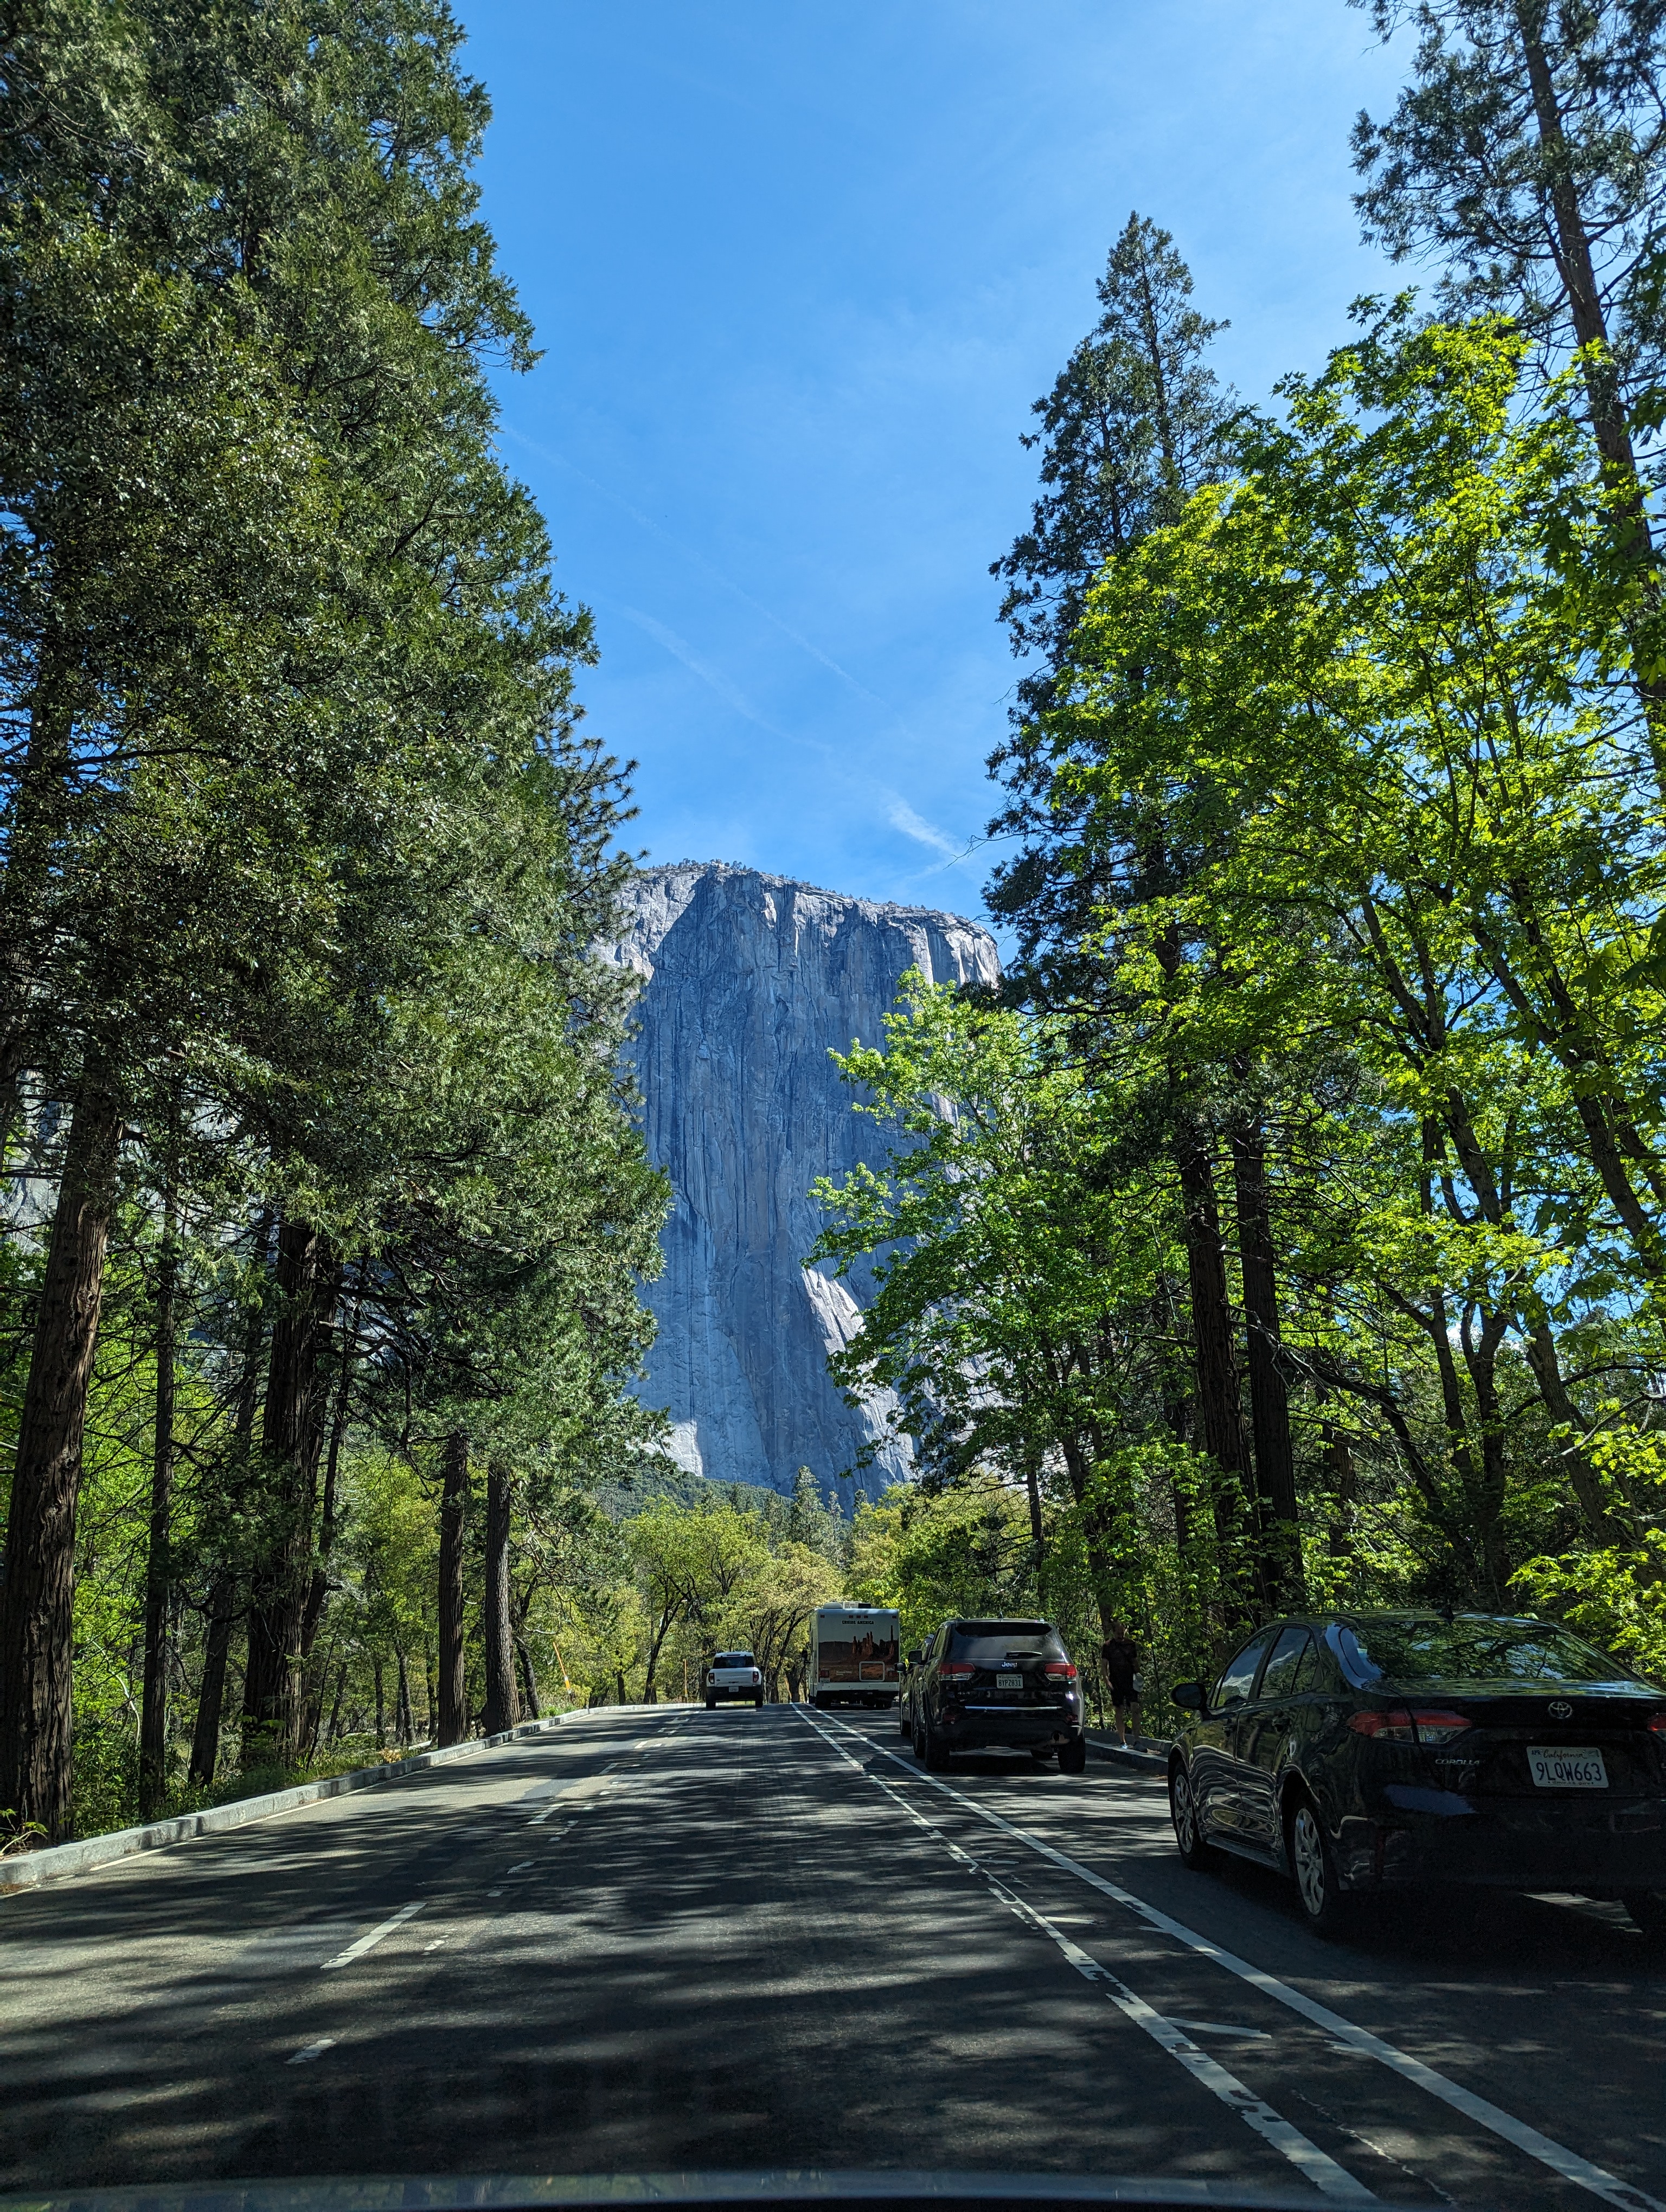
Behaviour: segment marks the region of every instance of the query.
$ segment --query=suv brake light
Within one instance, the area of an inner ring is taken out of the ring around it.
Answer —
[[[1666,1737],[1666,1710],[1652,1715],[1649,1722],[1648,1726],[1651,1732]]]
[[[944,1681],[969,1682],[973,1679],[976,1670],[970,1664],[946,1663],[940,1666],[938,1671],[939,1680]]]
[[[1078,1679],[1078,1670],[1073,1663],[1067,1662],[1049,1661],[1044,1663],[1043,1672],[1046,1677],[1052,1680],[1069,1680],[1073,1681]]]

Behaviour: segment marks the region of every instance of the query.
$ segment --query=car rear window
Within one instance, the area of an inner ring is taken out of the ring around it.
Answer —
[[[754,1662],[752,1653],[749,1651],[719,1653],[712,1663],[715,1668],[751,1668]]]
[[[950,1644],[954,1657],[978,1666],[996,1665],[1009,1654],[1064,1658],[1064,1646],[1056,1631],[1046,1621],[1022,1620],[977,1620],[960,1622],[954,1629]]]
[[[1342,1657],[1357,1679],[1371,1685],[1379,1680],[1408,1686],[1479,1685],[1512,1686],[1628,1682],[1631,1679],[1614,1658],[1555,1625],[1519,1619],[1457,1615],[1453,1620],[1406,1618],[1340,1624],[1334,1633]]]

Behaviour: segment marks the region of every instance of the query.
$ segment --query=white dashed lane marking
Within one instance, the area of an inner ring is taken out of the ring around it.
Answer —
[[[910,1780],[936,1789],[978,1819],[1138,1916],[1150,1925],[1331,2034],[1335,2048],[1375,2060],[1551,2170],[1625,2212],[1666,2212],[1666,2204],[1542,2134],[1528,2124],[1250,1963],[1078,1863],[1069,1856],[842,1723],[842,1733],[903,1769]]]
[[[379,1924],[334,1957],[324,1962],[322,1971],[343,1967],[356,1960],[381,1942],[396,1929],[424,1909],[425,1899],[409,1904]]]
[[[1103,1993],[1134,2025],[1167,2051],[1189,2074],[1299,2171],[1322,2194],[1335,2202],[1363,2204],[1377,2203],[1373,2192],[1192,2041],[1177,2021],[1165,2018],[1025,1899],[1016,1894],[921,1813],[893,1784],[861,1768],[816,1722],[807,1723],[838,1756],[886,1794],[915,1824],[925,1831],[956,1860],[980,1875],[999,1903],[1056,1945],[1073,1968]]]

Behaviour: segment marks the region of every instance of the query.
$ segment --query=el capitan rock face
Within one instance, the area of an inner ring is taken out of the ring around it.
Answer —
[[[629,895],[629,925],[612,956],[645,977],[633,1049],[650,1157],[670,1176],[677,1197],[664,1237],[666,1273],[646,1293],[659,1321],[644,1398],[670,1410],[677,1459],[705,1476],[789,1488],[800,1463],[830,1487],[880,1426],[879,1412],[848,1407],[826,1373],[825,1357],[853,1334],[860,1310],[848,1285],[801,1266],[822,1225],[807,1191],[818,1176],[843,1176],[860,1159],[879,1164],[887,1146],[879,1125],[856,1113],[829,1050],[879,1042],[902,975],[913,965],[935,981],[996,981],[996,948],[986,932],[953,915],[849,898],[725,863],[685,863],[641,870]],[[871,1489],[907,1470],[906,1447],[887,1446],[866,1480]]]

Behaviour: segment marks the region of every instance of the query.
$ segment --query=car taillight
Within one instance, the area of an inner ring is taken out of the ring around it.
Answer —
[[[973,1679],[976,1670],[970,1664],[943,1664],[938,1670],[939,1680],[955,1682],[969,1682]]]
[[[1651,1732],[1666,1737],[1666,1710],[1652,1716],[1648,1724]]]
[[[1047,1662],[1043,1671],[1049,1679],[1073,1681],[1078,1679],[1078,1670],[1073,1663],[1067,1662]]]
[[[1466,1716],[1443,1709],[1414,1709],[1412,1717],[1419,1741],[1424,1744],[1440,1745],[1450,1742],[1470,1728],[1472,1723]]]
[[[1347,1724],[1353,1731],[1371,1739],[1395,1742],[1438,1745],[1448,1743],[1471,1727],[1471,1722],[1462,1715],[1444,1709],[1415,1709],[1393,1708],[1383,1711],[1365,1711],[1351,1716]]]
[[[756,1685],[761,1683],[761,1671],[754,1668],[751,1671],[751,1680]]]
[[[1358,1712],[1350,1717],[1347,1724],[1352,1730],[1371,1739],[1409,1743],[1416,1741],[1410,1712],[1396,1708],[1385,1711],[1369,1710]]]

